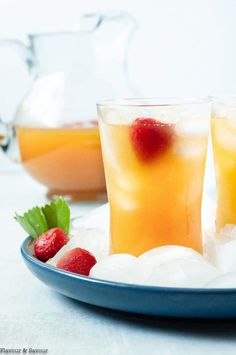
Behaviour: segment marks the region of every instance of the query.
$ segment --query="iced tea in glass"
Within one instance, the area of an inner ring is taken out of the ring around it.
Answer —
[[[216,98],[213,100],[212,113],[211,126],[213,147],[215,167],[217,192],[216,228],[218,231],[227,224],[236,224],[236,97],[226,97],[224,98]]]
[[[210,115],[210,106],[208,100],[152,99],[129,99],[120,101],[106,101],[98,105],[99,123],[105,172],[110,208],[110,253],[129,253],[137,256],[150,249],[164,245],[182,245],[202,252],[201,207],[204,174]]]

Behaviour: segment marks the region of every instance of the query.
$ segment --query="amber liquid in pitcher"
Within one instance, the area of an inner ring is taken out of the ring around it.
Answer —
[[[79,123],[57,128],[50,128],[22,126],[17,126],[16,129],[22,163],[28,173],[38,181],[48,187],[48,197],[55,197],[59,195],[66,196],[72,200],[98,200],[106,198],[106,188],[102,158],[99,131],[96,124],[85,126]]]

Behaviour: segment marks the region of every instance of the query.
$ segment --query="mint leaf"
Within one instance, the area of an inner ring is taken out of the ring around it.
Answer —
[[[22,227],[27,233],[29,235],[34,239],[37,238],[37,234],[35,230],[31,225],[28,220],[28,219],[23,216],[18,215],[16,214],[14,218],[16,219],[16,220]]]
[[[70,228],[70,210],[68,205],[64,199],[60,197],[55,201],[53,201],[49,204],[44,205],[46,206],[40,207],[36,206],[26,212],[21,216],[15,213],[15,219],[32,238],[35,239],[50,229],[57,227],[63,229],[66,234],[69,234]]]
[[[41,208],[37,207],[34,207],[28,211],[22,216],[15,214],[15,218],[20,224],[27,233],[34,239],[35,239],[49,229],[48,226],[46,219],[43,213],[42,212]]]
[[[60,197],[55,201],[53,201],[49,204],[48,204],[41,208],[45,216],[49,229],[56,227],[63,229],[66,234],[68,234],[70,230],[70,210],[68,204]]]

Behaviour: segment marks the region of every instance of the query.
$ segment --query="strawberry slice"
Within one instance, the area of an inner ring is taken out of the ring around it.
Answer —
[[[58,261],[56,265],[58,268],[72,272],[83,275],[88,276],[91,269],[96,263],[97,262],[95,258],[91,253],[84,249],[80,248],[75,248],[73,249],[68,251],[64,253],[60,259]]]
[[[130,133],[131,141],[134,149],[137,155],[141,160],[145,161],[149,161],[168,150],[172,144],[174,132],[173,125],[164,123],[152,118],[147,118],[141,117],[136,119],[135,119],[131,126]]]
[[[48,261],[50,258],[54,257],[57,252],[69,241],[68,237],[62,229],[58,228],[52,228],[37,238],[34,245],[34,252],[36,257],[40,260],[44,262]]]

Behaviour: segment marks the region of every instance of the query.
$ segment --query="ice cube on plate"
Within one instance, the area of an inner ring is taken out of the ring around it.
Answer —
[[[234,240],[227,242],[223,243],[217,242],[219,241],[212,242],[210,248],[208,243],[208,250],[207,254],[208,260],[223,272],[229,272],[236,271],[236,240]]]
[[[194,250],[190,248],[185,247],[176,245],[166,245],[168,246],[163,246],[152,249],[139,256],[139,258],[146,262],[148,265],[153,266],[158,266],[164,263],[170,262],[175,260],[178,259],[182,259],[195,260],[204,261],[204,259],[202,255]]]
[[[211,280],[219,276],[219,271],[208,263],[206,261],[189,259],[177,259],[172,261],[162,264],[153,268],[150,277],[146,280],[145,284],[147,285],[167,287],[191,287],[189,288],[203,287]]]
[[[75,235],[75,232],[73,237],[78,239],[79,245],[82,248],[87,250],[93,254],[97,260],[99,260],[105,257],[109,254],[109,240],[108,233],[101,229],[90,228],[90,229],[85,228],[83,229],[78,229]]]
[[[129,254],[113,254],[94,265],[90,272],[90,277],[106,280],[118,282],[137,284],[144,284],[146,280],[147,280],[151,273],[151,268],[136,257]]]
[[[206,286],[208,288],[236,288],[236,272],[231,272],[233,273],[228,273],[221,275],[218,277],[210,281]]]
[[[220,230],[219,235],[219,236],[222,241],[227,241],[231,240],[235,238],[236,240],[236,225],[232,224],[227,224]]]
[[[110,213],[109,208],[109,204],[107,203],[95,209],[87,215],[73,219],[72,223],[71,234],[77,236],[78,236],[78,230],[83,229],[95,229],[104,230],[108,238],[109,226],[109,217]]]
[[[214,233],[213,231],[209,231],[206,233],[204,253],[207,260],[217,267],[222,272],[226,273],[227,272],[231,272],[236,271],[236,230],[235,225],[227,225],[222,229],[221,229],[219,233]]]
[[[64,247],[60,249],[58,253],[52,258],[48,260],[48,264],[55,266],[57,262],[64,253],[72,249],[79,247],[87,250],[92,253],[95,257],[97,261],[107,256],[109,252],[109,240],[108,235],[105,234],[103,230],[97,229],[78,229],[74,235]]]

